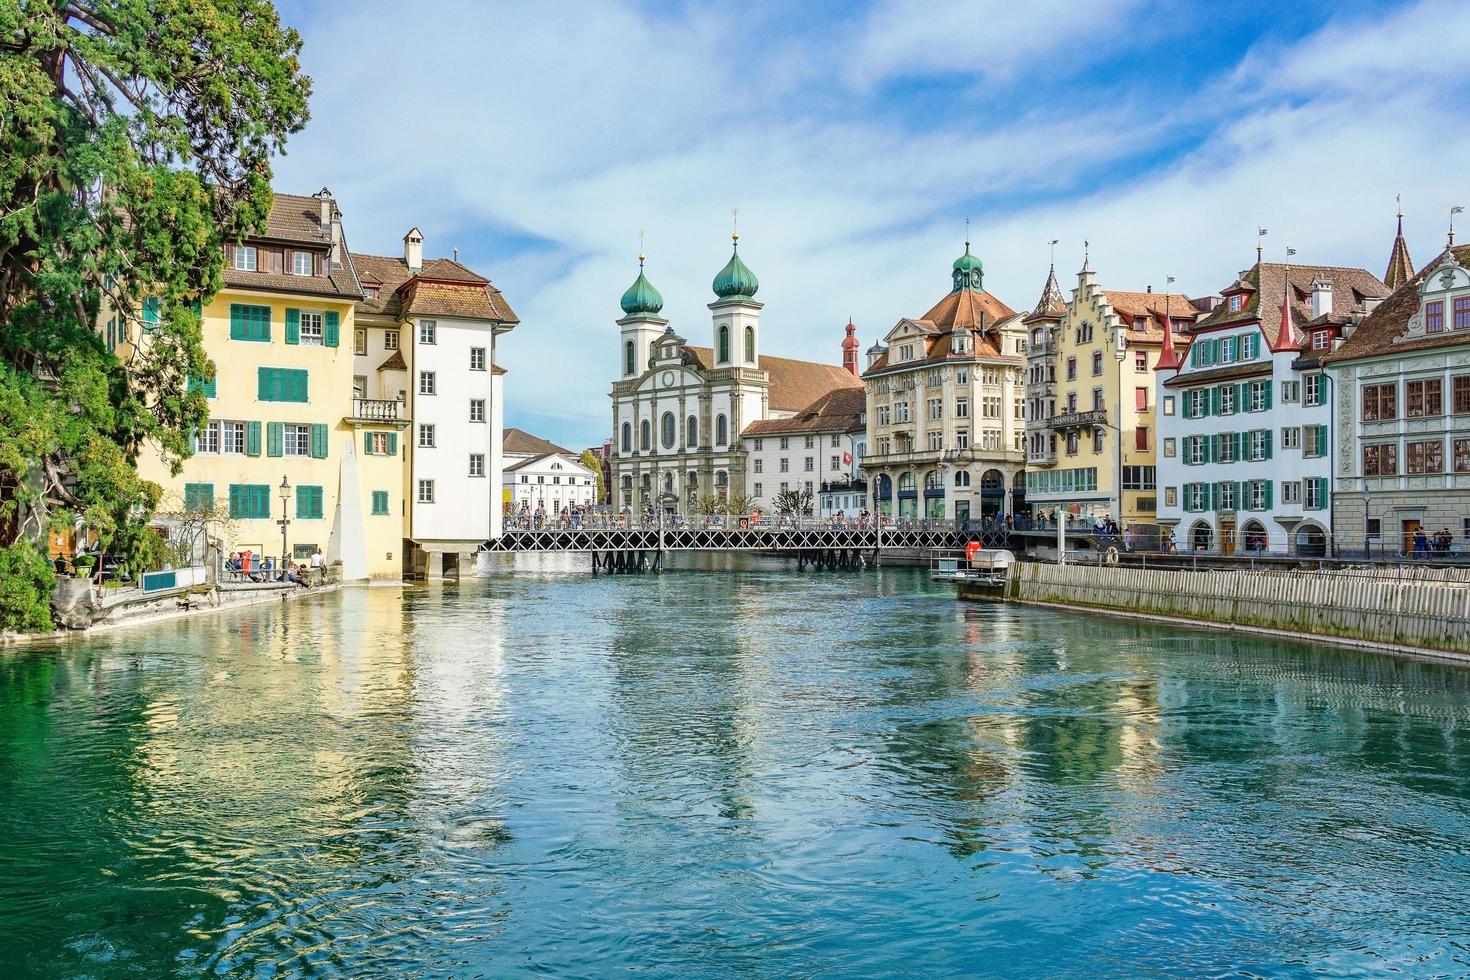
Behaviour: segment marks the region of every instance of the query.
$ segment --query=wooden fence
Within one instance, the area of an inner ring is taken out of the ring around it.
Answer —
[[[1125,566],[1082,566],[1026,562],[1013,567],[1009,595],[1016,600],[1119,610],[1206,624],[1224,624],[1346,639],[1367,643],[1470,655],[1470,571],[1462,569],[1272,570],[1209,570],[1149,569]]]

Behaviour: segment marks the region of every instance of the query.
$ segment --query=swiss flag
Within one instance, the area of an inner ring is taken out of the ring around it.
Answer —
[[[842,461],[844,466],[851,465],[853,458],[851,452],[844,452],[843,454]]]

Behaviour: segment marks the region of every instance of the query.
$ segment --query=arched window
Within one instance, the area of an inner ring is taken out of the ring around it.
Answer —
[[[941,488],[942,484],[940,475],[938,471],[929,471],[925,476],[924,484],[926,490]]]
[[[898,482],[898,489],[901,491],[914,491],[916,483],[914,472],[906,472],[900,475]]]
[[[676,441],[676,420],[671,412],[665,412],[661,419],[661,436],[663,448],[672,450]]]
[[[649,355],[650,361],[658,356],[657,346],[657,341],[654,340],[649,342]]]
[[[698,443],[698,429],[697,418],[693,415],[689,415],[686,421],[686,447],[692,449],[697,447]]]
[[[970,487],[971,483],[971,478],[969,472],[964,470],[956,471],[954,485],[960,488]]]
[[[725,415],[722,414],[717,416],[716,423],[716,433],[715,444],[722,447],[728,443],[728,423]]]
[[[632,475],[626,474],[621,477],[621,487],[626,490],[631,489],[632,485]]]
[[[636,355],[634,341],[628,340],[625,345],[625,375],[632,375],[636,373]]]
[[[666,473],[663,480],[664,492],[672,494],[674,487],[674,477],[672,473]]]
[[[717,359],[718,363],[728,363],[730,359],[730,351],[729,330],[728,326],[723,324],[719,327],[718,334],[718,355]]]
[[[753,327],[747,326],[744,334],[745,362],[754,364],[755,360],[755,332]]]
[[[728,477],[728,473],[722,470],[716,472],[716,485],[722,488],[727,487],[729,482]]]
[[[621,437],[621,448],[624,453],[631,452],[632,448],[632,428],[631,423],[626,421],[622,424]]]
[[[640,426],[640,450],[645,451],[649,450],[650,446],[650,422],[646,419],[641,421]]]

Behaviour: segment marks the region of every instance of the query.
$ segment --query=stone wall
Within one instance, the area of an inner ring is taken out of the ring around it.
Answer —
[[[1314,571],[1298,569],[1268,570],[1159,570],[1134,567],[1059,565],[1029,562],[1014,566],[1009,586],[1010,597],[1019,601],[1108,609],[1163,617],[1185,623],[1238,627],[1339,639],[1394,649],[1453,654],[1455,659],[1470,658],[1470,570],[1417,568]]]

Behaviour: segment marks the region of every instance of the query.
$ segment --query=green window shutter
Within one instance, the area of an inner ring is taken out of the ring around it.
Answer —
[[[160,303],[157,297],[149,297],[144,300],[142,312],[143,316],[143,333],[148,334],[156,332],[160,321]]]
[[[296,487],[296,519],[320,519],[322,515],[322,487],[318,486],[303,485]]]
[[[1244,412],[1248,410],[1249,402],[1249,384],[1243,382],[1234,386],[1236,390],[1236,412]]]
[[[283,423],[276,421],[267,422],[267,457],[283,457]]]
[[[272,489],[270,485],[253,485],[254,499],[253,516],[259,519],[269,519],[270,513],[271,493]]]
[[[213,493],[213,484],[207,483],[186,483],[185,487],[184,496],[185,509],[189,511],[212,511],[214,506]]]
[[[1328,427],[1325,425],[1318,425],[1316,429],[1317,452],[1319,456],[1326,457],[1328,453],[1327,443],[1328,439]]]
[[[1273,481],[1267,479],[1264,483],[1264,503],[1263,510],[1270,510],[1273,505]]]
[[[325,346],[332,348],[338,347],[340,338],[339,315],[336,311],[327,311],[324,317],[324,340]]]
[[[323,423],[312,423],[310,432],[311,442],[311,452],[313,458],[322,459],[326,458],[328,454],[328,426]]]
[[[202,386],[205,397],[209,399],[213,399],[217,397],[217,385],[218,371],[216,366],[214,372],[208,380]]]
[[[228,506],[230,519],[236,519],[243,518],[242,489],[241,485],[235,484],[229,484],[229,502]]]
[[[290,396],[286,400],[303,403],[308,402],[308,372],[304,370],[293,370],[287,372],[290,384],[289,388]]]
[[[300,310],[288,307],[285,314],[285,342],[290,345],[299,345]]]
[[[244,308],[239,304],[230,304],[230,340],[246,340],[244,324]]]
[[[1263,430],[1264,442],[1264,459],[1268,460],[1272,458],[1273,442],[1273,430],[1267,429]]]
[[[397,448],[398,434],[396,432],[388,434],[388,455],[393,456],[397,456]]]
[[[372,501],[371,512],[373,516],[386,516],[389,512],[389,492],[385,490],[376,490],[372,492]]]
[[[261,455],[261,423],[257,421],[248,421],[246,425],[246,454],[255,458]]]
[[[275,400],[273,396],[274,370],[269,368],[261,367],[257,369],[258,382],[257,387],[257,400],[262,402]]]
[[[363,449],[364,455],[372,455],[373,434],[370,432],[364,432],[364,445]]]
[[[1263,382],[1264,399],[1263,404],[1265,410],[1270,410],[1272,406],[1273,386],[1270,381]]]
[[[1215,484],[1206,482],[1203,486],[1204,491],[1203,495],[1204,507],[1205,510],[1214,510],[1216,506],[1216,502],[1215,495],[1216,491]]]
[[[1244,432],[1239,432],[1234,434],[1235,444],[1235,455],[1236,459],[1245,459],[1248,451],[1248,435]]]
[[[1200,437],[1202,441],[1202,462],[1209,463],[1213,461],[1213,448],[1211,439],[1207,437]]]
[[[1209,391],[1210,414],[1219,415],[1221,411],[1220,394],[1220,390],[1216,387],[1212,387]]]

